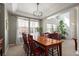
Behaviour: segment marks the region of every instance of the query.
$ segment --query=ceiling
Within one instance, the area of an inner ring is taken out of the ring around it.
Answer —
[[[6,3],[6,5],[5,3],[6,7],[8,10],[9,11],[15,14],[19,14],[20,15],[34,18],[37,18],[41,19],[49,16],[60,11],[73,7],[79,4],[77,3],[40,3],[39,6],[39,10],[43,12],[43,16],[39,17],[33,16],[33,10],[34,12],[37,8],[36,7],[36,3]]]

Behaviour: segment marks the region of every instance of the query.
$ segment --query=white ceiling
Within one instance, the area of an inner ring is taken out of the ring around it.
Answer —
[[[33,16],[33,10],[34,12],[37,8],[36,7],[36,3],[7,3],[5,4],[8,10],[9,11],[16,14],[23,15],[29,17],[37,18],[41,19],[51,15],[52,14],[59,12],[59,11],[67,9],[75,6],[79,4],[75,3],[40,3],[39,6],[39,10],[43,12],[43,16],[39,17]]]

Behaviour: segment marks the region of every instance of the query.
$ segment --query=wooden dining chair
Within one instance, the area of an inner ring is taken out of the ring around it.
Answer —
[[[59,33],[54,32],[54,33],[49,34],[48,37],[52,39],[60,40],[61,39]],[[51,47],[53,48],[48,51],[52,52],[52,55],[59,55],[59,49],[58,45],[54,47]]]
[[[55,39],[60,40],[61,38],[60,34],[56,32],[53,33]]]
[[[29,50],[30,52],[29,45],[27,35],[24,33],[22,33],[23,40],[24,44],[23,45],[25,53],[27,53],[27,57],[29,54]]]
[[[48,37],[53,39],[60,40],[61,38],[59,33],[54,32],[54,33],[49,34]]]
[[[28,38],[30,49],[30,53],[31,57],[32,55],[37,56],[38,56],[42,55],[43,51],[41,48],[36,46],[33,40],[33,36],[29,34],[28,33]]]
[[[43,34],[45,35],[47,38],[50,33],[47,32]]]

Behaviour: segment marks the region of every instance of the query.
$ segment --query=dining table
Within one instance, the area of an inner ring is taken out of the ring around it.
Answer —
[[[52,39],[47,37],[41,36],[39,37],[35,40],[33,41],[36,43],[42,48],[45,50],[45,56],[48,56],[48,50],[53,47],[58,46],[59,50],[59,56],[62,56],[62,42],[64,41],[60,40]]]

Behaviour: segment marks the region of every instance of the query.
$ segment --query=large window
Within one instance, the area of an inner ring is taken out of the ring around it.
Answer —
[[[24,19],[18,19],[18,27],[19,33],[26,32],[24,33],[28,33],[28,21]]]
[[[54,15],[50,17],[47,18],[46,23],[46,32],[52,32],[57,31],[57,28],[59,24],[60,20],[63,20],[66,26],[68,32],[70,25],[70,12],[66,12],[66,13]]]
[[[48,23],[47,24],[47,31],[45,32],[52,32],[52,26],[53,28],[52,24]]]
[[[39,34],[39,31],[36,29],[39,29],[40,25],[39,27],[39,21],[38,20],[30,19],[30,35],[31,33],[34,37],[35,40],[38,36]]]
[[[22,35],[23,31],[24,33],[33,35],[33,38],[36,39],[37,39],[37,38],[39,35],[39,31],[37,30],[40,26],[39,25],[39,20],[32,19],[20,17],[18,17],[17,22],[17,41],[16,39],[17,44],[22,42],[23,41],[22,39]]]
[[[22,43],[23,39],[22,41],[22,33],[25,32],[23,33],[28,33],[29,31],[29,23],[28,18],[26,18],[18,17],[17,22],[17,38],[16,43],[18,44]]]
[[[59,17],[59,20],[63,20],[65,24],[69,27],[70,27],[70,13],[68,12],[63,14],[62,13]]]

